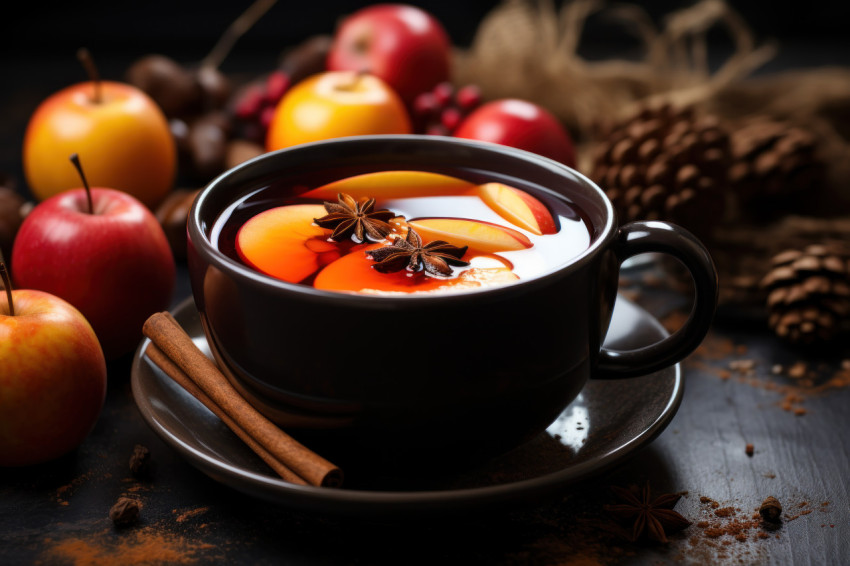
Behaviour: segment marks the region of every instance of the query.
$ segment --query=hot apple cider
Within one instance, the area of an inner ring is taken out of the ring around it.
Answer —
[[[218,220],[211,236],[226,255],[276,279],[331,291],[368,294],[458,292],[534,278],[554,270],[587,249],[590,242],[589,226],[578,208],[567,201],[498,182],[475,183],[435,173],[415,171],[387,171],[347,177],[317,188],[301,191],[287,191],[291,196],[280,198],[274,187],[259,190],[233,203]]]

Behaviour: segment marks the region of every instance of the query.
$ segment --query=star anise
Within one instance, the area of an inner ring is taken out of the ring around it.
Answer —
[[[407,268],[413,271],[424,269],[428,274],[448,276],[452,274],[451,265],[458,266],[465,266],[470,264],[460,259],[467,250],[467,246],[460,248],[441,240],[435,240],[423,246],[421,237],[410,227],[405,238],[396,238],[391,245],[365,252],[376,262],[372,267],[382,273],[391,273]]]
[[[328,202],[323,203],[328,215],[313,221],[322,228],[334,229],[330,239],[337,241],[344,240],[352,235],[360,242],[365,241],[366,236],[375,241],[379,241],[383,239],[393,230],[387,222],[396,216],[393,212],[385,209],[374,211],[375,199],[365,197],[357,201],[348,194],[338,193],[338,203]]]
[[[615,486],[611,486],[612,492],[625,503],[604,506],[606,510],[616,518],[623,521],[634,521],[631,536],[632,541],[638,540],[644,533],[649,539],[663,543],[669,542],[665,534],[683,530],[692,523],[673,509],[682,494],[665,494],[652,499],[648,481],[638,496],[630,490]]]

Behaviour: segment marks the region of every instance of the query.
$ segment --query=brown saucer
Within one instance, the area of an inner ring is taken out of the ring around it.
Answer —
[[[346,469],[346,487],[339,489],[298,486],[282,481],[215,416],[173,382],[141,354],[147,345],[146,338],[137,349],[131,372],[132,392],[143,418],[160,437],[206,475],[245,494],[305,512],[327,515],[381,518],[479,511],[521,504],[553,494],[617,464],[652,441],[670,423],[681,402],[684,387],[679,364],[650,375],[629,379],[591,380],[576,399],[543,434],[524,445],[477,468],[449,477],[402,481],[390,478],[358,477],[357,470]],[[668,333],[649,313],[620,296],[617,301],[605,346],[626,350],[655,342]],[[209,352],[193,300],[189,297],[172,312],[202,350]],[[481,435],[487,435],[486,422],[481,425]]]

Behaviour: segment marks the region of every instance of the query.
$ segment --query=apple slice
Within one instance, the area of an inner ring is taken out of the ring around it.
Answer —
[[[534,246],[528,237],[517,230],[489,222],[456,218],[420,218],[408,221],[408,225],[416,231],[426,243],[435,240],[441,240],[446,241],[456,246],[468,246],[477,251],[489,253],[526,249]]]
[[[308,191],[300,196],[330,200],[336,200],[338,193],[346,193],[357,199],[364,197],[372,197],[376,199],[452,195],[473,191],[476,187],[473,183],[457,178],[440,174],[420,171],[392,170],[363,174],[345,178]]]
[[[546,206],[535,197],[526,192],[501,183],[492,182],[478,186],[478,195],[491,209],[510,222],[536,235],[551,234],[557,233],[557,226],[554,219]]]
[[[367,256],[366,251],[382,247],[382,244],[371,244],[340,258],[322,269],[314,279],[314,287],[318,289],[381,295],[432,292],[460,291],[484,286],[499,285],[518,280],[518,276],[506,267],[481,268],[477,267],[465,270],[456,278],[447,279],[428,276],[422,271],[414,273],[404,270],[392,273],[381,273],[371,267],[376,263]]]
[[[355,251],[340,258],[323,268],[317,275],[314,281],[314,287],[318,289],[341,291],[358,292],[364,289],[375,289],[384,291],[409,292],[416,290],[430,290],[445,284],[447,280],[428,276],[421,272],[413,273],[403,270],[398,272],[383,274],[371,268],[376,263],[367,256],[366,251],[383,247],[381,243],[363,247],[361,251]]]
[[[327,213],[322,205],[290,205],[266,210],[249,219],[239,230],[236,237],[236,250],[241,259],[254,268],[263,273],[288,282],[299,282],[314,273],[321,267],[339,258],[340,251],[337,245],[327,240],[332,231],[317,226],[313,223],[313,219],[323,217]]]

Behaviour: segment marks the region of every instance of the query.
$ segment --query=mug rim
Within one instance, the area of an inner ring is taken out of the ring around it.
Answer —
[[[495,143],[444,136],[408,134],[385,134],[341,137],[301,144],[261,154],[221,173],[204,186],[194,201],[188,215],[187,236],[196,252],[210,265],[246,283],[287,293],[294,293],[306,298],[322,301],[339,301],[366,306],[414,305],[424,302],[447,302],[495,297],[528,290],[539,285],[545,285],[554,278],[561,278],[582,268],[613,239],[617,223],[616,213],[610,200],[599,186],[579,171],[562,163],[535,153]],[[525,161],[563,176],[568,176],[601,204],[605,214],[604,223],[598,227],[598,234],[582,252],[570,258],[564,264],[538,276],[501,285],[452,293],[418,293],[378,295],[317,289],[311,286],[279,280],[240,263],[221,252],[202,229],[201,212],[213,192],[247,169],[277,160],[281,156],[333,146],[343,147],[368,141],[434,145],[453,145],[481,150]]]

